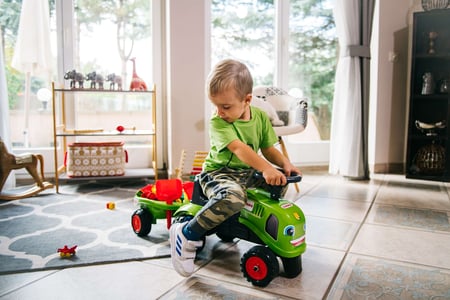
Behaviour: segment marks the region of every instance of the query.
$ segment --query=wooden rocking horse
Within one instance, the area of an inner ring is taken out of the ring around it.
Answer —
[[[43,158],[41,154],[23,154],[18,156],[8,153],[5,144],[0,137],[0,200],[13,200],[20,199],[32,196],[46,189],[53,188],[53,184],[45,181],[43,169],[44,169]],[[35,181],[36,185],[26,190],[16,194],[12,193],[3,193],[1,192],[8,176],[12,170],[25,168]],[[38,172],[38,162],[40,165],[40,175]]]

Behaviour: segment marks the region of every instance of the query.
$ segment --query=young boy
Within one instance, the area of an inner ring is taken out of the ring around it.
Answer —
[[[170,231],[171,257],[173,266],[178,273],[184,276],[190,276],[194,271],[194,261],[197,247],[202,245],[201,239],[209,230],[214,228],[241,210],[246,202],[246,191],[249,183],[253,186],[258,184],[248,182],[249,177],[255,169],[261,172],[265,180],[262,184],[279,185],[286,185],[286,178],[291,172],[301,174],[300,170],[293,166],[289,160],[274,147],[278,140],[266,113],[257,108],[250,105],[252,99],[253,79],[247,67],[239,61],[228,59],[218,63],[209,76],[207,83],[207,93],[209,98],[216,110],[210,121],[210,151],[204,163],[202,173],[198,175],[198,179],[204,193],[209,201],[190,222],[172,224]],[[284,170],[284,174],[278,170],[273,165],[280,167]],[[259,149],[265,159],[258,154]]]

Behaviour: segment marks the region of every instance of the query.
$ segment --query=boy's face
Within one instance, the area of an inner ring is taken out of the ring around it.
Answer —
[[[229,89],[210,97],[211,102],[216,106],[218,116],[225,121],[229,123],[232,123],[237,120],[250,120],[251,117],[250,112],[250,103],[252,98],[252,94],[249,94],[243,99],[238,98],[235,93],[233,89]]]

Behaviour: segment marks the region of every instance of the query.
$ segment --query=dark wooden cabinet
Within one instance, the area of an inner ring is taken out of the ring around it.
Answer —
[[[410,84],[409,114],[408,125],[406,168],[406,177],[410,178],[441,181],[450,181],[450,96],[449,92],[450,70],[450,9],[445,9],[414,13],[413,20],[413,27]]]

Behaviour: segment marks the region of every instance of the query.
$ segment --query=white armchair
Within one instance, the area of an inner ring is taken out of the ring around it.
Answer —
[[[289,158],[287,150],[282,137],[285,136],[299,133],[305,130],[307,123],[307,108],[308,106],[306,98],[296,98],[288,94],[287,92],[280,88],[267,86],[259,86],[254,88],[253,95],[252,105],[260,108],[266,112],[271,120],[274,130],[278,137],[280,147],[283,154]],[[296,182],[295,186],[297,193],[299,190],[298,185]]]

